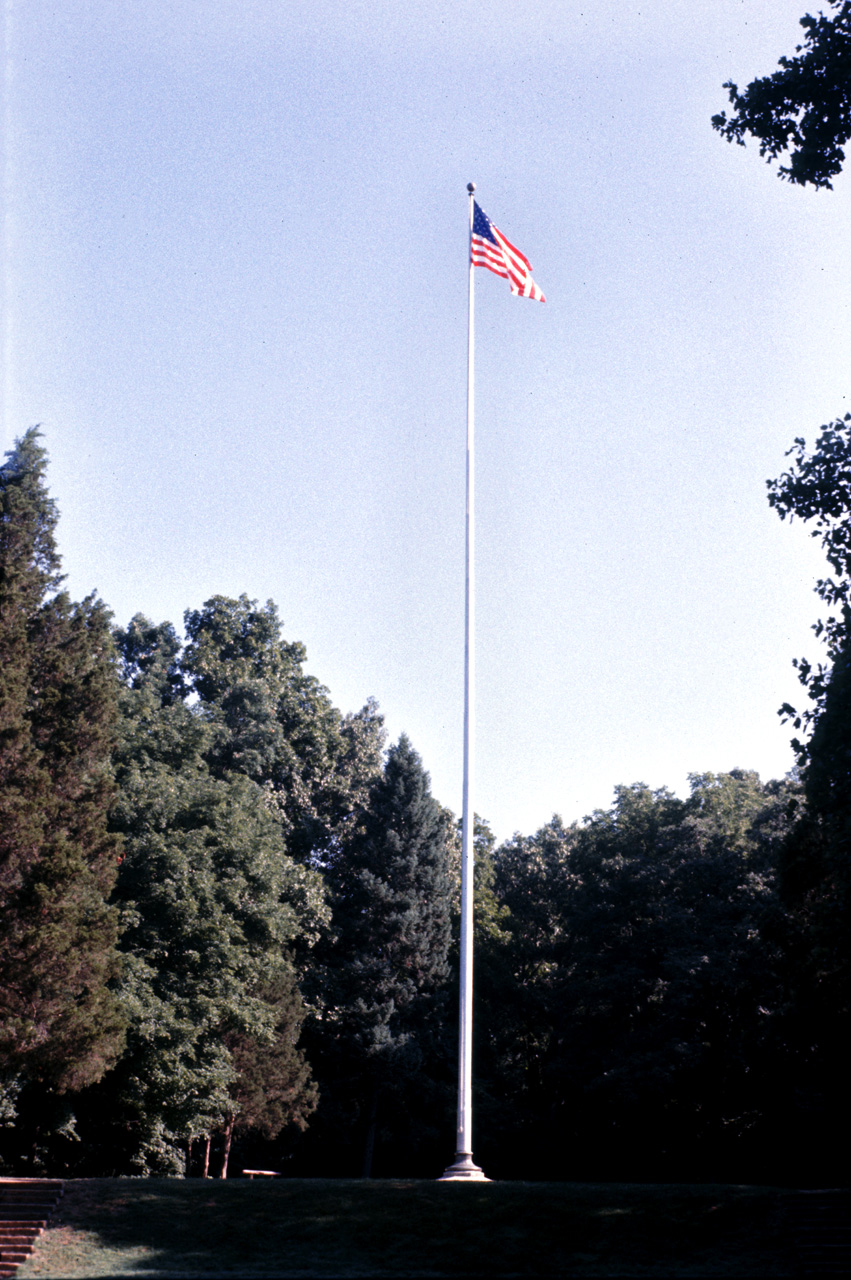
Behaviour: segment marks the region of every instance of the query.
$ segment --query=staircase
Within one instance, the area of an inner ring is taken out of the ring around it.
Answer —
[[[20,1264],[30,1256],[36,1239],[44,1228],[53,1209],[63,1193],[64,1185],[60,1180],[38,1179],[0,1178],[0,1280],[14,1276]]]
[[[786,1237],[793,1250],[797,1263],[797,1273],[802,1276],[848,1276],[851,1272],[851,1192],[844,1189],[785,1193],[781,1198]]]

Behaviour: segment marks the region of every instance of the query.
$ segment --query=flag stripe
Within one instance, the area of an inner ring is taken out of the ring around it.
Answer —
[[[530,261],[493,225],[482,209],[474,201],[474,215],[470,251],[473,265],[482,266],[501,277],[509,280],[511,292],[517,296],[529,297],[535,300],[545,301],[544,295],[532,278]]]

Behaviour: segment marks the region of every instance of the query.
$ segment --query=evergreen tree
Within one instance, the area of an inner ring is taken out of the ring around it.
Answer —
[[[58,513],[45,487],[46,455],[35,428],[18,441],[0,470],[0,890],[4,902],[0,927],[0,1073],[19,1074],[25,1083],[59,1091],[79,1088],[99,1078],[116,1057],[123,1041],[123,1021],[110,987],[117,974],[118,913],[107,905],[120,854],[120,843],[107,829],[107,811],[114,792],[110,756],[115,729],[117,686],[108,612],[93,596],[76,605],[61,591],[60,563],[54,536]]]
[[[435,1073],[443,1064],[451,901],[448,850],[451,828],[445,812],[431,796],[429,778],[418,755],[404,735],[388,752],[383,774],[373,785],[365,818],[327,871],[331,897],[333,939],[319,950],[324,967],[323,1012],[310,1031],[323,1097],[319,1129],[333,1127],[336,1146],[361,1147],[363,1176],[370,1176],[379,1129],[398,1145],[406,1129],[403,1100],[435,1089]]]

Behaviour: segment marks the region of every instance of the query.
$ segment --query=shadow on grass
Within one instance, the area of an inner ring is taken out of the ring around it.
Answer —
[[[778,1237],[778,1194],[771,1188],[700,1185],[501,1183],[464,1185],[419,1181],[279,1180],[275,1182],[105,1179],[68,1182],[66,1196],[32,1258],[18,1273],[20,1280],[115,1276],[374,1277],[513,1276],[787,1276],[795,1273]]]

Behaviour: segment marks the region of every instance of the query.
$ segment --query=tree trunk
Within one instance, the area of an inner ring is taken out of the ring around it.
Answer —
[[[206,1137],[204,1163],[203,1167],[202,1178],[206,1179],[209,1175],[210,1152],[211,1142],[211,1136],[209,1133]]]
[[[367,1179],[371,1177],[377,1130],[377,1119],[379,1096],[379,1086],[375,1085],[372,1091],[364,1152],[362,1176]]]
[[[227,1179],[228,1173],[228,1164],[234,1125],[235,1117],[232,1113],[228,1118],[225,1136],[225,1144],[221,1175],[221,1179]]]

